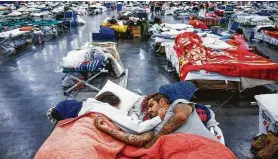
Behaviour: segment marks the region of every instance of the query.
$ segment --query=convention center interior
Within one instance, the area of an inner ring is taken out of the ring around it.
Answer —
[[[278,1],[105,1],[1,1],[0,7],[0,159],[128,159],[133,158],[156,159],[278,159]]]

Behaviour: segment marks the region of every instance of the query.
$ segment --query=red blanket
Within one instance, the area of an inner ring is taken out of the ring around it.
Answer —
[[[265,33],[270,36],[274,38],[278,39],[278,31],[269,31],[265,30]]]
[[[195,71],[199,70],[204,69],[211,72],[217,72],[224,75],[230,76],[234,76],[254,78],[273,80],[278,80],[278,64],[271,61],[248,51],[245,46],[241,45],[237,49],[233,50],[222,50],[219,52],[214,51],[210,48],[206,48],[197,34],[192,32],[186,32],[177,36],[174,47],[176,51],[179,58],[180,72],[182,82],[190,71]]]
[[[222,144],[207,138],[190,134],[173,134],[160,137],[154,145],[150,149],[136,148],[131,146],[127,146],[97,129],[94,125],[94,121],[99,114],[90,113],[78,118],[65,120],[59,123],[49,137],[38,151],[34,159],[58,158],[75,159],[110,159],[119,158],[124,159],[128,158],[159,159],[174,159],[178,158],[187,159],[203,159],[207,158],[220,159],[234,159],[236,158],[230,150]],[[114,124],[107,119],[105,122],[112,128],[118,129]]]
[[[120,159],[136,158],[140,157],[142,159],[209,159],[207,158],[216,159],[236,159],[236,157],[228,148],[221,144],[216,141],[203,137],[195,135],[190,134],[186,134],[176,133],[178,134],[173,134],[160,137],[152,147],[148,149],[136,148],[130,146],[126,146],[122,153],[124,156],[120,157]]]
[[[208,29],[208,28],[205,24],[205,23],[199,20],[189,20],[189,24],[193,26],[195,28],[204,29]]]

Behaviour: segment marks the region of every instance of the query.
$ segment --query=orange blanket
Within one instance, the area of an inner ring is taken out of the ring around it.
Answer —
[[[99,130],[94,126],[94,122],[98,114],[90,113],[83,116],[79,118],[70,119],[59,122],[57,126],[49,137],[44,143],[38,151],[34,159],[60,158],[67,159],[90,159],[88,158],[97,159],[115,159],[118,153],[123,149],[125,145]],[[109,121],[106,122],[113,128],[119,129]]]
[[[230,150],[222,144],[207,138],[190,134],[173,134],[160,137],[154,145],[150,149],[136,148],[131,146],[127,146],[98,130],[94,125],[94,121],[99,114],[89,113],[81,117],[67,120],[60,122],[49,137],[38,151],[34,159],[58,158],[73,159],[110,159],[118,158],[123,159],[132,158],[155,159],[178,159],[203,159],[207,158],[220,159],[234,159],[236,158]],[[108,125],[112,128],[119,129],[107,119]]]
[[[278,39],[278,31],[269,31],[265,30],[265,33],[270,36],[274,38]]]
[[[126,146],[122,153],[124,156],[120,157],[120,159],[125,159],[139,157],[142,159],[210,159],[208,158],[215,159],[236,159],[236,156],[226,147],[218,142],[201,136],[189,134],[175,133],[177,134],[173,134],[160,137],[152,147],[148,149],[137,148],[129,146]]]

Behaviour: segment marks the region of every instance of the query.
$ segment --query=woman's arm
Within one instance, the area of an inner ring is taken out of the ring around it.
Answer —
[[[124,143],[137,147],[142,147],[153,139],[154,135],[155,134],[151,131],[144,133],[143,133],[139,135],[135,135],[127,133],[117,130],[110,128],[106,123],[104,118],[102,117],[97,117],[95,121],[95,126],[100,130],[104,132],[118,140]]]

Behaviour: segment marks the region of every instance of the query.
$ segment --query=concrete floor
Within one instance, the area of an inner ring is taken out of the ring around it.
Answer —
[[[33,158],[36,152],[48,136],[53,126],[45,117],[46,112],[50,107],[67,98],[63,93],[61,86],[61,79],[63,75],[54,71],[60,69],[59,61],[71,50],[80,46],[84,43],[91,41],[91,33],[97,31],[102,20],[108,16],[116,14],[116,12],[108,12],[97,16],[82,16],[87,24],[76,29],[73,29],[72,33],[66,33],[57,39],[51,40],[40,46],[31,47],[22,52],[4,59],[0,61],[0,137],[0,159],[25,159]],[[166,84],[178,81],[177,76],[169,73],[164,70],[165,63],[164,58],[156,56],[150,46],[148,41],[142,42],[135,40],[132,42],[121,40],[118,43],[118,49],[124,66],[129,69],[128,89],[133,91],[138,88],[145,94],[157,92],[160,85]],[[217,117],[224,134],[227,145],[239,158],[252,158],[249,152],[250,144],[252,136],[258,132],[258,110],[256,106],[254,107],[249,106],[249,102],[254,100],[251,98],[242,99],[238,102],[233,102],[238,99],[233,99],[222,107],[216,111]],[[231,92],[219,91],[203,91],[198,94],[198,102],[205,104],[211,104],[213,111],[230,96]],[[267,46],[264,48],[273,60],[278,61],[277,54],[274,49]],[[163,21],[170,23],[179,23],[182,21],[177,21],[171,16],[163,16]],[[261,92],[256,90],[253,94],[258,94]]]

